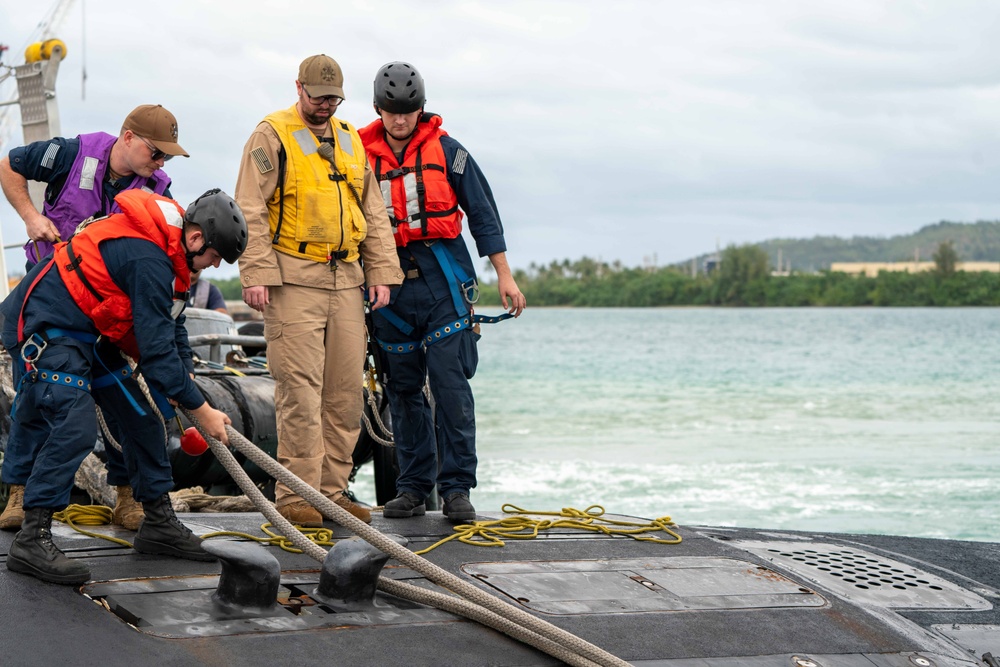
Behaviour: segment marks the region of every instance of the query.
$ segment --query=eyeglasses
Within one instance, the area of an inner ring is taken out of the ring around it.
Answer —
[[[150,143],[142,137],[135,135],[138,138],[151,150],[151,159],[155,162],[161,159],[165,162],[170,160],[175,156],[167,154]]]
[[[337,96],[331,95],[319,97],[312,97],[303,84],[302,89],[311,103],[318,106],[327,103],[332,107],[337,107],[343,102],[343,98]]]

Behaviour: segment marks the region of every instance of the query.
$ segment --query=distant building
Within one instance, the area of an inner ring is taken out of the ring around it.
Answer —
[[[879,271],[916,273],[936,270],[936,264],[932,261],[910,261],[908,262],[835,262],[831,264],[831,271],[871,277],[877,277]],[[1000,262],[956,262],[955,271],[974,272],[987,272],[1000,273]]]

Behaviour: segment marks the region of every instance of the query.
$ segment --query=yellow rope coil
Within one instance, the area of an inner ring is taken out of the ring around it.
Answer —
[[[602,518],[606,511],[601,505],[592,505],[582,511],[574,508],[563,508],[560,512],[526,510],[506,502],[501,509],[503,513],[517,515],[498,520],[482,521],[454,526],[454,534],[416,553],[422,555],[454,539],[473,546],[490,547],[505,547],[504,539],[535,539],[542,531],[558,528],[597,532],[611,536],[622,536],[637,540],[665,544],[679,544],[683,539],[671,528],[676,526],[668,515],[646,522],[634,522]],[[670,535],[673,539],[666,539],[641,535],[660,532]],[[561,518],[553,520],[531,518],[524,515],[556,516]]]
[[[119,545],[131,548],[132,544],[126,540],[81,529],[79,526],[95,526],[112,524],[112,508],[102,505],[91,505],[85,506],[71,503],[66,509],[53,514],[53,518],[65,523],[78,532],[87,536],[107,540]]]
[[[227,536],[236,537],[257,542],[265,546],[275,546],[292,553],[304,553],[301,549],[294,547],[292,541],[288,538],[271,530],[272,523],[263,523],[260,530],[268,536],[262,538],[245,533],[233,531],[219,531],[205,534],[200,537],[204,539]],[[334,544],[332,530],[327,528],[306,528],[299,526],[295,526],[299,531],[315,544],[322,546],[330,546]]]

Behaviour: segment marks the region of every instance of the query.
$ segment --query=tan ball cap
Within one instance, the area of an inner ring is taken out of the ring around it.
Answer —
[[[342,70],[335,60],[324,54],[320,54],[305,59],[300,65],[298,77],[298,81],[307,88],[307,93],[313,97],[336,96],[344,100],[343,84],[344,80]]]
[[[133,110],[127,117],[123,123],[122,130],[130,130],[135,134],[147,140],[166,155],[189,157],[188,153],[177,143],[178,135],[178,127],[176,119],[173,114],[160,105],[141,105]]]

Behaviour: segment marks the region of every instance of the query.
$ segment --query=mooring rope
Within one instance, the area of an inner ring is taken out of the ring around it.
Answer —
[[[358,519],[291,473],[231,427],[226,426],[230,445],[313,506],[323,514],[426,578],[462,597],[469,608],[454,598],[449,598],[448,604],[456,608],[450,610],[476,620],[529,644],[569,664],[590,667],[596,664],[607,667],[628,667],[628,663],[596,646],[501,599],[489,594],[414,553]],[[326,551],[303,536],[265,498],[226,446],[207,433],[193,413],[184,409],[186,417],[202,433],[216,457],[269,521],[277,526],[305,553],[320,562],[325,561]],[[428,596],[426,589],[381,577],[378,582],[379,589],[397,596],[436,606],[440,595]]]

